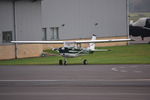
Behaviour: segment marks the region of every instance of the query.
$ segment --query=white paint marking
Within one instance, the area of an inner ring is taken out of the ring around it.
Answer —
[[[143,71],[138,71],[136,70],[133,72],[137,73],[141,73]]]
[[[22,82],[36,82],[37,81],[42,82],[46,82],[51,81],[49,82],[62,81],[67,81],[65,80],[0,80],[0,82],[19,82],[17,81]]]
[[[65,93],[49,93],[45,92],[41,93],[35,92],[28,92],[22,93],[18,92],[20,93],[17,92],[15,93],[0,93],[0,95],[8,96],[9,94],[9,96],[13,95],[11,96],[16,95],[37,95],[35,96],[40,95],[59,95],[57,96],[64,95],[76,95],[80,96],[85,95],[92,95],[90,96],[95,95],[105,95],[103,96],[108,95],[106,96],[111,95],[118,96],[119,95],[123,95],[134,96],[132,95],[137,96],[141,95],[142,97],[142,95],[145,96],[150,95],[150,93],[67,93],[69,92]]]
[[[116,68],[112,68],[112,71],[118,71],[118,69]]]
[[[129,67],[131,68],[135,68],[139,66],[133,66],[135,65],[131,66]]]

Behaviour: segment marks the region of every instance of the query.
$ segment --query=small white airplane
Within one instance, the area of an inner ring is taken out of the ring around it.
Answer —
[[[11,41],[12,43],[21,44],[64,44],[64,46],[59,48],[54,48],[53,50],[57,51],[61,54],[60,55],[64,57],[64,60],[59,60],[59,64],[62,65],[64,64],[65,66],[67,63],[67,62],[66,58],[70,58],[68,57],[72,58],[80,56],[87,54],[90,54],[95,52],[96,51],[111,51],[107,49],[95,49],[95,43],[99,43],[112,42],[118,42],[131,41],[131,39],[117,39],[101,40],[96,40],[96,35],[93,34],[92,39],[90,40],[86,40],[70,41]],[[83,43],[89,43],[89,47],[85,48],[81,47],[82,42]],[[85,58],[83,61],[84,66],[85,65],[89,63],[88,62]]]

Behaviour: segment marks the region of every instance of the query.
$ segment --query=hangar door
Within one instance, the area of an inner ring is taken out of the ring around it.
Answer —
[[[59,27],[51,27],[50,29],[51,31],[50,32],[51,36],[51,40],[59,40]]]

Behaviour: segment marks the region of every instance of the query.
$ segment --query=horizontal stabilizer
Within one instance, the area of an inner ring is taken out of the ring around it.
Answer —
[[[112,51],[109,49],[94,49],[96,50],[91,50],[95,52],[106,51]]]

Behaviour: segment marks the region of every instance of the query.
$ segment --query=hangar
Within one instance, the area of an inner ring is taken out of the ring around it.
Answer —
[[[127,0],[45,0],[42,4],[42,13],[43,27],[46,32],[47,30],[47,38],[45,38],[49,40],[54,39],[69,39],[90,38],[92,33],[96,34],[98,38],[99,37],[104,37],[123,36],[127,36],[128,32],[128,26],[127,24],[128,20],[127,15],[128,11],[127,4]]]
[[[0,14],[1,12],[0,19],[0,59],[13,59],[17,55],[17,58],[30,57],[39,56],[44,48],[48,48],[48,45],[43,45],[39,44],[33,45],[17,45],[17,47],[10,43],[11,40],[63,40],[82,39],[86,39],[90,38],[92,34],[96,34],[99,39],[104,38],[128,38],[128,8],[127,4],[128,4],[127,0],[2,0],[0,3]],[[17,48],[17,52],[15,52],[16,50]],[[123,44],[118,44],[121,45]]]

